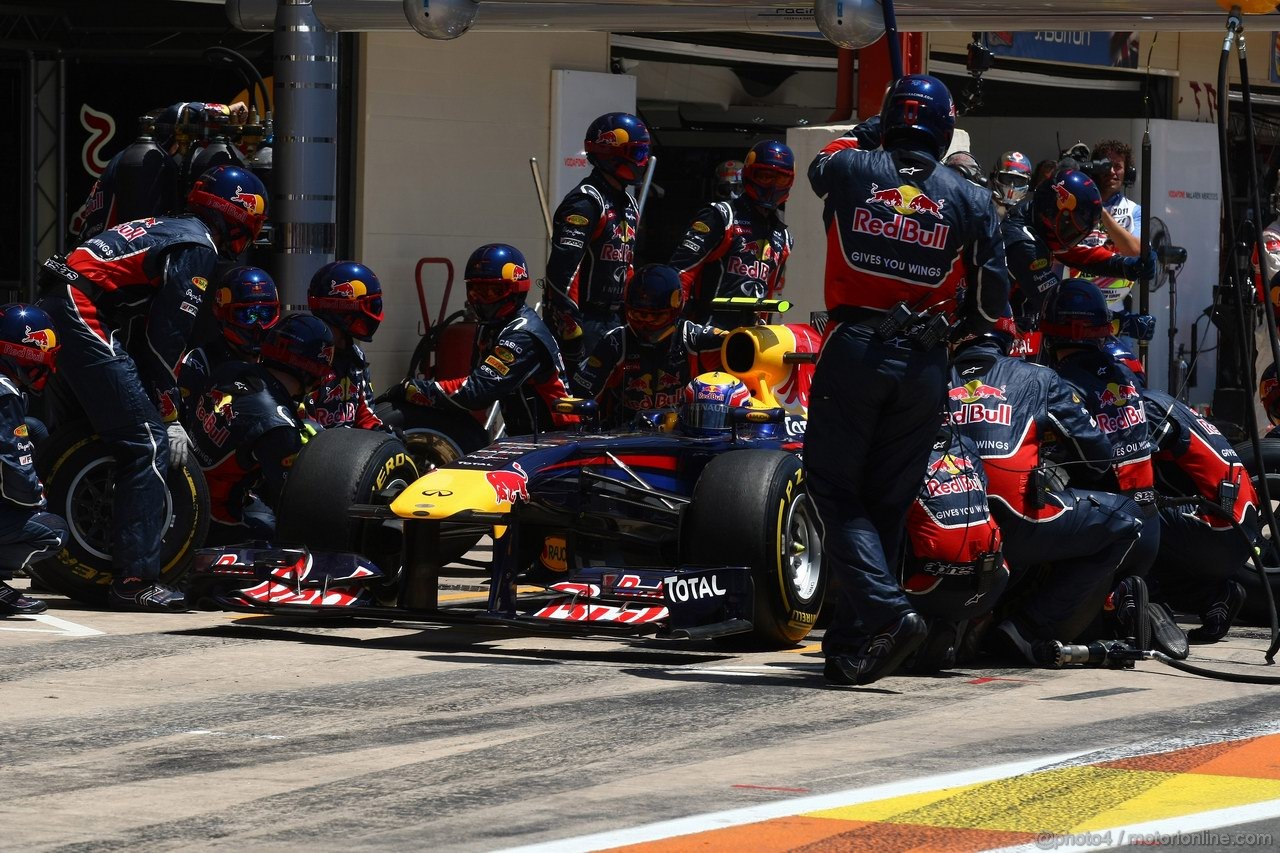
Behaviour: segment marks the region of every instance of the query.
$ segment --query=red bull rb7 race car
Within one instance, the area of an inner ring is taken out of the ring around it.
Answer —
[[[644,412],[635,428],[603,434],[591,428],[505,439],[442,466],[409,483],[404,477],[387,483],[376,502],[335,507],[332,485],[313,472],[334,470],[333,458],[353,456],[352,442],[385,442],[387,437],[350,430],[322,431],[299,457],[286,488],[285,504],[305,493],[316,497],[292,512],[308,516],[304,525],[282,522],[280,543],[204,550],[197,557],[190,583],[192,595],[223,609],[256,613],[334,615],[439,623],[478,622],[529,631],[697,638],[740,637],[757,646],[790,646],[807,635],[816,621],[826,588],[819,523],[806,493],[801,457],[808,383],[820,338],[810,325],[746,327],[729,334],[722,348],[725,371],[745,381],[754,405],[734,410],[736,425],[729,433],[695,438],[666,428],[675,422],[675,412]],[[493,539],[493,557],[486,567],[488,598],[481,604],[442,604],[439,594],[441,572],[487,532]],[[589,420],[594,402],[563,402]]]

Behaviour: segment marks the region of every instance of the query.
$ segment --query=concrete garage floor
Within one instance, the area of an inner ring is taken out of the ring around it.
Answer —
[[[1145,661],[1134,671],[963,670],[936,677],[892,677],[864,690],[826,688],[816,641],[786,653],[731,654],[714,646],[510,636],[479,628],[306,622],[209,612],[164,616],[90,610],[51,595],[49,618],[0,620],[0,848],[28,850],[406,850],[487,850],[552,841],[679,818],[1081,750],[1122,747],[1207,732],[1280,730],[1276,688],[1210,681]],[[1193,648],[1194,658],[1228,663],[1236,671],[1263,672],[1264,631],[1244,628],[1216,646]]]

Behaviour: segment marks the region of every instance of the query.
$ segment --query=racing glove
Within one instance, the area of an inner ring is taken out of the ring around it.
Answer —
[[[191,442],[181,423],[175,421],[167,425],[166,429],[169,448],[169,464],[171,469],[182,467],[188,467],[192,465]]]
[[[423,392],[415,380],[407,379],[403,383],[403,398],[406,403],[424,407],[433,405],[433,399],[430,395]]]
[[[1113,320],[1113,330],[1115,334],[1145,342],[1153,339],[1156,325],[1156,318],[1149,314],[1137,314],[1125,311],[1115,313]]]
[[[1155,251],[1149,251],[1145,257],[1125,257],[1120,261],[1121,277],[1132,281],[1154,277],[1157,265],[1157,257]]]

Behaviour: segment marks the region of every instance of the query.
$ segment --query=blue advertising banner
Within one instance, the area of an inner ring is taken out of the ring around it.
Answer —
[[[1138,34],[1133,32],[1045,31],[1029,32],[988,32],[984,34],[986,45],[994,55],[1037,60],[1123,68],[1138,68]]]

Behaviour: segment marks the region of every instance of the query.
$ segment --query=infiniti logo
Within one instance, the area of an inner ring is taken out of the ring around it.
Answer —
[[[430,497],[445,497],[452,496],[453,492],[449,490],[441,490],[433,489],[431,490],[423,490],[422,495]]]

